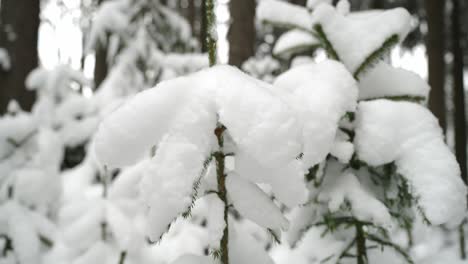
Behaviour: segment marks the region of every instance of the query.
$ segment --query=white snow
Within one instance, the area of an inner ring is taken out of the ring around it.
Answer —
[[[243,216],[253,221],[263,227],[275,230],[283,229],[287,229],[289,226],[288,220],[283,215],[278,207],[274,203],[258,186],[234,173],[230,173],[226,179],[226,187],[228,195],[234,206],[241,214]]]
[[[39,67],[30,72],[26,80],[26,87],[31,90],[38,90],[39,95],[55,95],[61,99],[71,92],[70,84],[71,82],[75,82],[81,85],[89,85],[89,80],[84,76],[82,72],[75,70],[70,67],[66,65],[60,65],[52,69],[46,69]]]
[[[307,169],[323,161],[333,148],[339,121],[348,111],[354,111],[358,94],[356,83],[353,78],[345,68],[339,63],[331,60],[327,60],[317,64],[306,64],[295,67],[284,73],[277,78],[274,83],[275,90],[295,109],[302,126],[303,158],[304,163]]]
[[[307,8],[312,9],[316,8],[319,4],[323,4],[324,3],[329,4],[331,5],[333,1],[331,0],[307,0],[306,4]]]
[[[168,225],[191,206],[192,200],[193,187],[199,176],[202,170],[203,164],[210,149],[210,145],[201,146],[187,141],[187,139],[175,137],[168,137],[160,143],[155,157],[153,159],[140,184],[142,195],[149,208],[148,217],[148,231],[152,240],[156,242],[167,229]]]
[[[54,122],[54,126],[60,128],[59,133],[65,145],[73,147],[84,143],[93,135],[97,128],[99,121],[97,113],[98,111],[97,107],[92,100],[83,97],[76,94],[72,94],[54,110],[56,115]]]
[[[378,200],[368,191],[364,189],[355,175],[350,171],[343,171],[343,166],[335,162],[328,162],[323,185],[318,196],[319,201],[328,203],[328,207],[331,212],[336,212],[340,210],[340,206],[346,201],[351,204],[351,212],[353,216],[362,221],[369,221],[379,226],[387,228],[391,226],[391,220],[389,212],[383,203]]]
[[[429,110],[418,104],[406,102],[395,102],[387,100],[376,100],[367,102],[361,102],[358,107],[357,118],[356,136],[355,140],[358,157],[372,166],[376,166],[395,161],[399,173],[409,181],[412,191],[418,199],[419,204],[427,217],[432,223],[437,225],[445,223],[458,224],[465,215],[467,190],[461,179],[459,167],[454,156],[444,142],[443,136],[437,120]]]
[[[234,225],[230,225],[229,228],[229,257],[230,263],[235,264],[255,263],[258,264],[274,264],[272,259],[264,249],[262,245],[243,229]]]
[[[12,242],[17,259],[20,263],[31,264],[37,263],[37,261],[40,257],[40,244],[39,237],[34,225],[33,220],[29,215],[29,210],[23,207],[15,201],[6,201],[0,207],[0,233],[8,235]]]
[[[88,199],[84,200],[76,201],[69,203],[62,207],[59,213],[59,221],[60,225],[65,226],[61,231],[63,241],[68,244],[73,246],[74,249],[79,250],[84,250],[88,248],[96,241],[100,240],[101,230],[101,224],[104,220],[105,202],[101,199]]]
[[[127,13],[129,9],[132,4],[131,1],[125,0],[114,0],[107,2],[103,2],[99,7],[95,15],[94,20],[92,24],[91,31],[89,35],[89,39],[87,44],[86,53],[87,53],[91,50],[96,48],[98,44],[106,44],[107,40],[108,34],[112,33],[119,34],[123,34],[126,28],[128,28],[130,17]]]
[[[337,158],[340,162],[344,164],[349,163],[350,159],[351,159],[353,154],[354,154],[354,144],[349,141],[349,137],[345,133],[341,131],[337,131],[337,135],[335,141],[335,142],[330,152],[330,154]]]
[[[269,168],[263,166],[244,152],[240,151],[236,153],[235,162],[235,170],[240,176],[247,180],[257,183],[269,184],[272,189],[274,197],[287,206],[291,208],[295,206],[306,202],[308,191],[305,184],[304,176],[306,173],[301,162],[299,160],[295,160],[286,165],[276,166]]]
[[[83,254],[76,258],[73,264],[100,264],[104,263],[106,264],[110,263],[114,263],[118,261],[118,257],[115,253],[110,246],[102,241],[99,241],[94,244]]]
[[[308,31],[311,31],[313,25],[312,18],[309,12],[306,8],[292,4],[283,1],[273,0],[263,0],[257,5],[256,14],[256,18],[262,22],[271,23],[280,26],[290,28],[297,28]]]
[[[170,70],[174,71],[174,76],[179,76],[191,73],[202,69],[208,67],[209,63],[208,56],[207,54],[191,53],[169,53],[163,55],[162,60],[162,65]]]
[[[275,56],[286,57],[290,56],[292,54],[310,50],[321,44],[311,33],[303,30],[294,29],[285,33],[280,36],[275,44],[273,49],[273,53]]]
[[[275,59],[269,55],[260,58],[256,57],[252,57],[245,61],[242,66],[242,69],[246,72],[251,76],[258,79],[265,81],[269,83],[272,83],[276,77],[276,72],[280,71],[280,63]]]
[[[350,12],[350,10],[351,6],[349,0],[339,0],[337,4],[336,3],[336,8],[339,13],[345,16],[346,14],[347,16]]]
[[[219,263],[212,258],[213,257],[207,256],[201,256],[189,254],[187,254],[180,257],[171,264],[212,264]]]
[[[428,84],[420,77],[415,73],[399,68],[395,68],[388,64],[383,62],[381,62],[370,70],[359,82],[359,99],[364,100],[400,96],[413,96],[427,98],[430,88]]]
[[[14,116],[6,115],[0,119],[0,160],[3,160],[6,156],[10,155],[15,149],[17,144],[26,143],[35,133],[37,124],[30,114],[23,113],[19,113]]]
[[[285,241],[287,241],[291,247],[296,247],[299,241],[304,238],[305,232],[310,228],[311,222],[312,224],[317,216],[317,211],[318,207],[314,204],[310,204],[299,207],[293,209],[288,216],[288,220],[290,218],[291,226],[285,233]]]
[[[191,110],[187,108],[191,101],[197,100],[200,108],[211,113],[211,118],[214,114],[219,114],[219,121],[226,126],[236,145],[246,151],[260,162],[266,166],[277,163],[287,163],[299,154],[298,131],[297,121],[289,107],[269,91],[269,85],[249,77],[233,67],[227,66],[216,66],[185,77],[181,77],[160,83],[157,87],[142,92],[138,94],[106,118],[101,124],[96,137],[96,152],[102,163],[112,167],[132,164],[148,154],[151,147],[158,144],[162,137],[170,133],[170,128],[179,122],[176,118],[188,118],[183,115],[196,115],[201,111],[197,109]],[[114,149],[126,149],[125,153],[115,152]],[[277,148],[276,142],[282,142],[282,148]],[[205,133],[213,133],[206,128]],[[196,118],[203,120],[200,116]]]
[[[312,15],[316,24],[320,24],[327,38],[333,47],[340,59],[353,74],[361,65],[374,51],[378,50],[387,39],[393,35],[397,35],[400,42],[404,39],[411,28],[411,16],[405,9],[399,8],[383,11],[376,11],[365,16],[355,17],[350,16],[345,17],[330,5],[322,4],[315,9]]]
[[[198,218],[199,219],[206,222],[206,226],[204,228],[207,233],[207,242],[210,249],[219,249],[219,245],[222,238],[224,229],[226,226],[224,219],[224,210],[225,206],[223,202],[219,199],[218,195],[212,193],[197,199],[191,212],[193,221]]]

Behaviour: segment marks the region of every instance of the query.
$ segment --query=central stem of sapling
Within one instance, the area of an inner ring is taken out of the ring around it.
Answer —
[[[229,255],[228,242],[229,238],[228,221],[228,207],[227,194],[225,182],[226,177],[225,170],[225,158],[226,156],[223,150],[224,143],[223,134],[226,129],[223,125],[219,125],[214,132],[217,138],[218,144],[218,150],[215,154],[216,168],[217,173],[218,191],[218,195],[220,199],[224,204],[224,217],[225,227],[223,231],[223,235],[220,244],[220,257],[221,263],[225,264],[229,264]]]

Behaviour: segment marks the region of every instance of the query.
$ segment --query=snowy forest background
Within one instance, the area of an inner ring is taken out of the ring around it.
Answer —
[[[369,263],[468,264],[467,158],[465,84],[468,41],[468,2],[459,0],[82,0],[0,0],[0,264],[176,263],[267,264]]]

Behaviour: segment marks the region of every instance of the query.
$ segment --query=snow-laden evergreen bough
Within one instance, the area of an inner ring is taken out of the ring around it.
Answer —
[[[300,128],[291,108],[276,96],[269,85],[254,79],[229,66],[215,66],[209,69],[187,76],[163,82],[154,88],[138,94],[110,115],[102,123],[97,134],[96,152],[102,164],[113,167],[130,165],[150,155],[153,146],[156,150],[141,183],[141,189],[148,208],[148,231],[152,240],[159,240],[170,224],[180,215],[189,215],[195,199],[214,193],[211,198],[218,208],[217,222],[222,223],[212,247],[215,254],[228,254],[227,250],[236,251],[235,245],[241,246],[244,238],[236,236],[227,211],[232,206],[243,216],[274,233],[287,228],[289,224],[278,207],[256,183],[269,184],[279,201],[290,206],[304,202],[307,194],[303,180],[304,170],[296,158],[301,151],[299,142]],[[199,190],[200,184],[205,179],[208,166],[213,158],[216,165],[217,176],[205,190]],[[236,156],[234,168],[225,163],[225,157]],[[229,255],[233,263],[241,263],[235,261],[237,254]],[[283,142],[279,147],[276,142]]]
[[[319,260],[327,263],[340,262],[344,257],[355,256],[358,263],[372,262],[375,250],[368,250],[376,245],[392,249],[408,263],[413,261],[406,248],[392,241],[391,235],[397,226],[408,230],[409,235],[415,218],[421,218],[427,223],[436,225],[447,224],[453,226],[459,224],[466,215],[466,187],[461,180],[459,168],[454,156],[444,142],[444,137],[436,119],[424,106],[429,90],[428,85],[415,74],[402,69],[394,68],[382,60],[391,48],[402,41],[410,30],[410,17],[406,10],[400,8],[384,11],[349,12],[349,2],[340,0],[335,8],[325,1],[310,1],[305,8],[274,0],[260,1],[256,17],[265,22],[293,29],[277,40],[274,50],[275,56],[291,56],[300,51],[323,48],[330,59],[341,62],[358,82],[358,95],[354,98],[348,96],[347,100],[352,100],[356,109],[348,108],[346,115],[329,120],[331,129],[320,131],[320,125],[313,136],[323,136],[329,132],[334,141],[323,141],[329,143],[306,176],[311,192],[307,205],[293,211],[290,230],[286,236],[293,247],[302,246],[301,240],[308,240],[316,227],[335,236],[340,246],[328,255],[322,256]],[[293,102],[301,112],[308,108],[313,110],[304,118],[311,124],[331,108],[317,106],[337,99],[315,92],[321,78],[326,78],[321,67],[312,64],[295,67],[278,77],[274,83],[275,90],[306,90],[310,96],[301,91],[295,99],[306,103]],[[355,229],[354,234],[347,231],[351,226]],[[305,148],[303,160],[307,161]]]

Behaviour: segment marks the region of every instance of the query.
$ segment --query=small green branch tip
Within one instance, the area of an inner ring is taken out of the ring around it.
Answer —
[[[340,59],[337,53],[331,43],[328,39],[321,25],[320,24],[316,24],[314,27],[315,33],[317,38],[320,42],[322,46],[326,52],[329,58],[335,60],[340,61]]]
[[[360,75],[364,73],[369,69],[371,68],[381,59],[387,54],[388,54],[393,47],[398,44],[399,40],[399,36],[395,34],[385,40],[381,47],[370,54],[354,73],[353,75],[356,80],[359,80]]]

